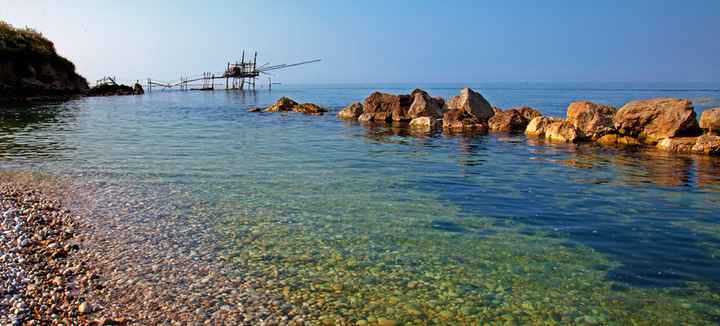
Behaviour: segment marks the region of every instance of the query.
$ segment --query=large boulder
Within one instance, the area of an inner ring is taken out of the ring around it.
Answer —
[[[450,131],[471,131],[486,132],[488,129],[487,123],[482,121],[476,117],[470,114],[464,110],[459,110],[458,109],[446,111],[443,115],[443,128]]]
[[[613,119],[614,126],[620,134],[635,137],[639,139],[644,143],[653,144],[664,138],[669,138],[695,135],[699,132],[699,128],[695,113],[691,102],[687,100],[668,98],[660,98],[648,100],[633,101],[626,104],[616,113]]]
[[[513,132],[524,131],[532,118],[536,117],[535,113],[539,114],[540,113],[530,108],[520,108],[516,109],[512,109],[505,111],[496,112],[489,120],[488,123],[490,130],[495,131]],[[528,117],[533,117],[529,119]]]
[[[669,138],[663,139],[659,141],[656,147],[661,150],[665,151],[683,153],[690,153],[693,147],[697,141],[697,137],[681,137],[677,138]]]
[[[552,123],[562,121],[560,118],[552,117],[539,116],[530,120],[525,130],[525,134],[529,136],[538,137],[544,137],[547,127]]]
[[[287,97],[281,97],[281,98],[277,100],[275,104],[269,107],[264,111],[269,112],[288,112],[294,110],[292,109],[298,105],[298,103],[297,102]]]
[[[705,134],[697,138],[695,145],[691,148],[692,152],[697,153],[709,155],[720,155],[720,136],[714,135]]]
[[[616,112],[615,108],[586,101],[577,101],[571,103],[567,110],[567,120],[575,126],[581,137],[595,140],[606,134],[611,133],[614,129],[613,118]]]
[[[395,95],[377,92],[374,92],[364,100],[363,105],[364,110],[362,115],[360,115],[359,120],[364,121],[374,121],[383,122],[392,120],[393,121],[398,121],[411,120],[407,113],[411,104],[411,99],[409,95]]]
[[[421,117],[438,117],[442,116],[442,111],[444,104],[444,100],[430,97],[428,93],[422,90],[417,89],[412,92],[411,96],[413,100],[406,115],[413,119]]]
[[[702,113],[700,118],[699,125],[706,133],[716,135],[720,134],[720,108],[716,108],[707,110]]]
[[[449,110],[460,110],[465,112],[469,115],[478,119],[479,121],[486,122],[494,115],[494,111],[492,107],[484,97],[478,93],[468,88],[463,88],[459,95],[452,98],[447,105]]]
[[[567,121],[557,121],[550,123],[546,128],[545,133],[545,138],[551,141],[564,142],[575,142],[580,138],[579,133],[573,124]]]
[[[358,102],[354,102],[343,109],[339,112],[338,111],[337,117],[343,119],[358,119],[363,112],[363,108],[362,103]]]

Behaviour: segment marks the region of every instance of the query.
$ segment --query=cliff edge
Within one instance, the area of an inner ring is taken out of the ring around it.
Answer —
[[[53,43],[44,37],[40,33],[29,28],[16,28],[6,22],[0,21],[0,102],[61,99],[85,93],[89,88],[86,79],[76,73],[74,64],[56,53]]]

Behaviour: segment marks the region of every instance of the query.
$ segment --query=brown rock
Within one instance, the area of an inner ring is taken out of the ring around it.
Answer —
[[[411,120],[407,112],[411,104],[411,99],[409,95],[394,95],[376,92],[374,92],[364,100],[363,105],[364,110],[362,115],[358,119],[362,121],[398,121]]]
[[[85,302],[82,302],[78,307],[78,312],[81,314],[88,314],[92,312],[93,308],[89,303]]]
[[[658,141],[664,138],[671,138],[675,137],[696,135],[699,129],[694,110],[691,102],[687,100],[668,98],[653,99],[638,101],[633,101],[626,104],[616,113],[613,119],[614,125],[620,134],[635,137],[645,143],[654,144]]]
[[[495,131],[513,132],[518,131],[524,131],[530,121],[526,117],[522,115],[520,111],[516,109],[511,109],[506,111],[497,113],[489,119],[488,123],[490,130]]]
[[[594,141],[597,143],[604,145],[639,145],[640,141],[636,138],[628,136],[624,136],[616,134],[607,134]]]
[[[487,122],[494,114],[493,108],[483,96],[476,92],[468,88],[463,88],[459,95],[452,98],[448,103],[448,110],[461,110],[483,122]]]
[[[660,140],[657,145],[657,148],[664,151],[683,153],[690,153],[697,140],[697,137],[683,137],[679,138],[668,138]]]
[[[700,128],[702,128],[706,133],[716,135],[720,134],[720,108],[710,109],[702,112],[699,123]]]
[[[709,155],[720,155],[720,136],[712,135],[705,134],[697,138],[695,145],[693,146],[691,150],[693,153],[697,153]]]
[[[327,110],[315,104],[311,103],[305,103],[297,105],[291,109],[295,112],[297,112],[310,115],[321,115],[326,112],[327,112]]]
[[[343,119],[358,119],[359,117],[363,112],[363,108],[362,103],[358,102],[356,102],[349,105],[339,112],[338,111],[337,117]]]
[[[431,131],[437,129],[441,125],[441,121],[435,118],[425,116],[427,117],[421,117],[415,118],[410,122],[409,127],[412,129],[416,130]]]
[[[522,107],[514,109],[517,110],[528,122],[537,117],[542,116],[542,114],[538,111],[530,107]]]
[[[597,139],[606,134],[611,133],[614,129],[613,118],[616,112],[615,108],[586,101],[577,101],[571,103],[567,110],[567,120],[574,125],[579,132],[582,138]]]
[[[421,117],[440,117],[442,114],[442,110],[444,103],[444,101],[441,102],[436,99],[429,96],[428,93],[422,90],[417,89],[412,92],[411,96],[413,99],[412,103],[408,111],[407,115],[413,119]]]
[[[579,134],[577,130],[571,122],[565,121],[558,121],[550,123],[546,128],[545,133],[545,138],[552,141],[565,142],[576,142],[579,138]]]
[[[532,119],[528,124],[525,130],[526,135],[530,136],[539,137],[544,137],[546,129],[551,123],[555,122],[562,121],[562,119],[554,117],[548,117],[540,116]]]
[[[267,108],[265,111],[268,112],[285,112],[292,111],[294,107],[298,105],[298,103],[291,99],[287,97],[283,97],[279,99],[278,99],[276,103],[272,106]]]
[[[450,110],[444,113],[443,118],[443,128],[449,130],[458,131],[467,130],[480,131],[484,132],[488,130],[488,127],[486,123],[471,115],[465,111],[455,109],[457,110]]]

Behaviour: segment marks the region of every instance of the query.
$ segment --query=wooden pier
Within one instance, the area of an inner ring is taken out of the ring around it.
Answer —
[[[205,72],[198,76],[192,77],[180,77],[178,81],[172,82],[164,82],[148,78],[147,86],[148,93],[152,91],[153,87],[160,87],[163,89],[169,89],[178,88],[181,90],[215,90],[215,79],[225,80],[225,90],[255,90],[257,78],[262,74],[270,75],[269,71],[278,70],[287,68],[321,61],[321,59],[316,59],[290,64],[270,65],[267,63],[260,66],[257,65],[257,52],[254,53],[253,57],[246,60],[244,50],[240,60],[233,63],[228,62],[224,73],[217,73]]]

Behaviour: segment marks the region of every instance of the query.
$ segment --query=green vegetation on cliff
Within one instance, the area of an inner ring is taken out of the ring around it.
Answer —
[[[41,97],[51,97],[65,96],[83,93],[88,89],[86,80],[75,72],[75,65],[65,58],[57,54],[53,43],[38,32],[30,28],[17,28],[0,20],[0,100],[7,99],[11,100]]]

